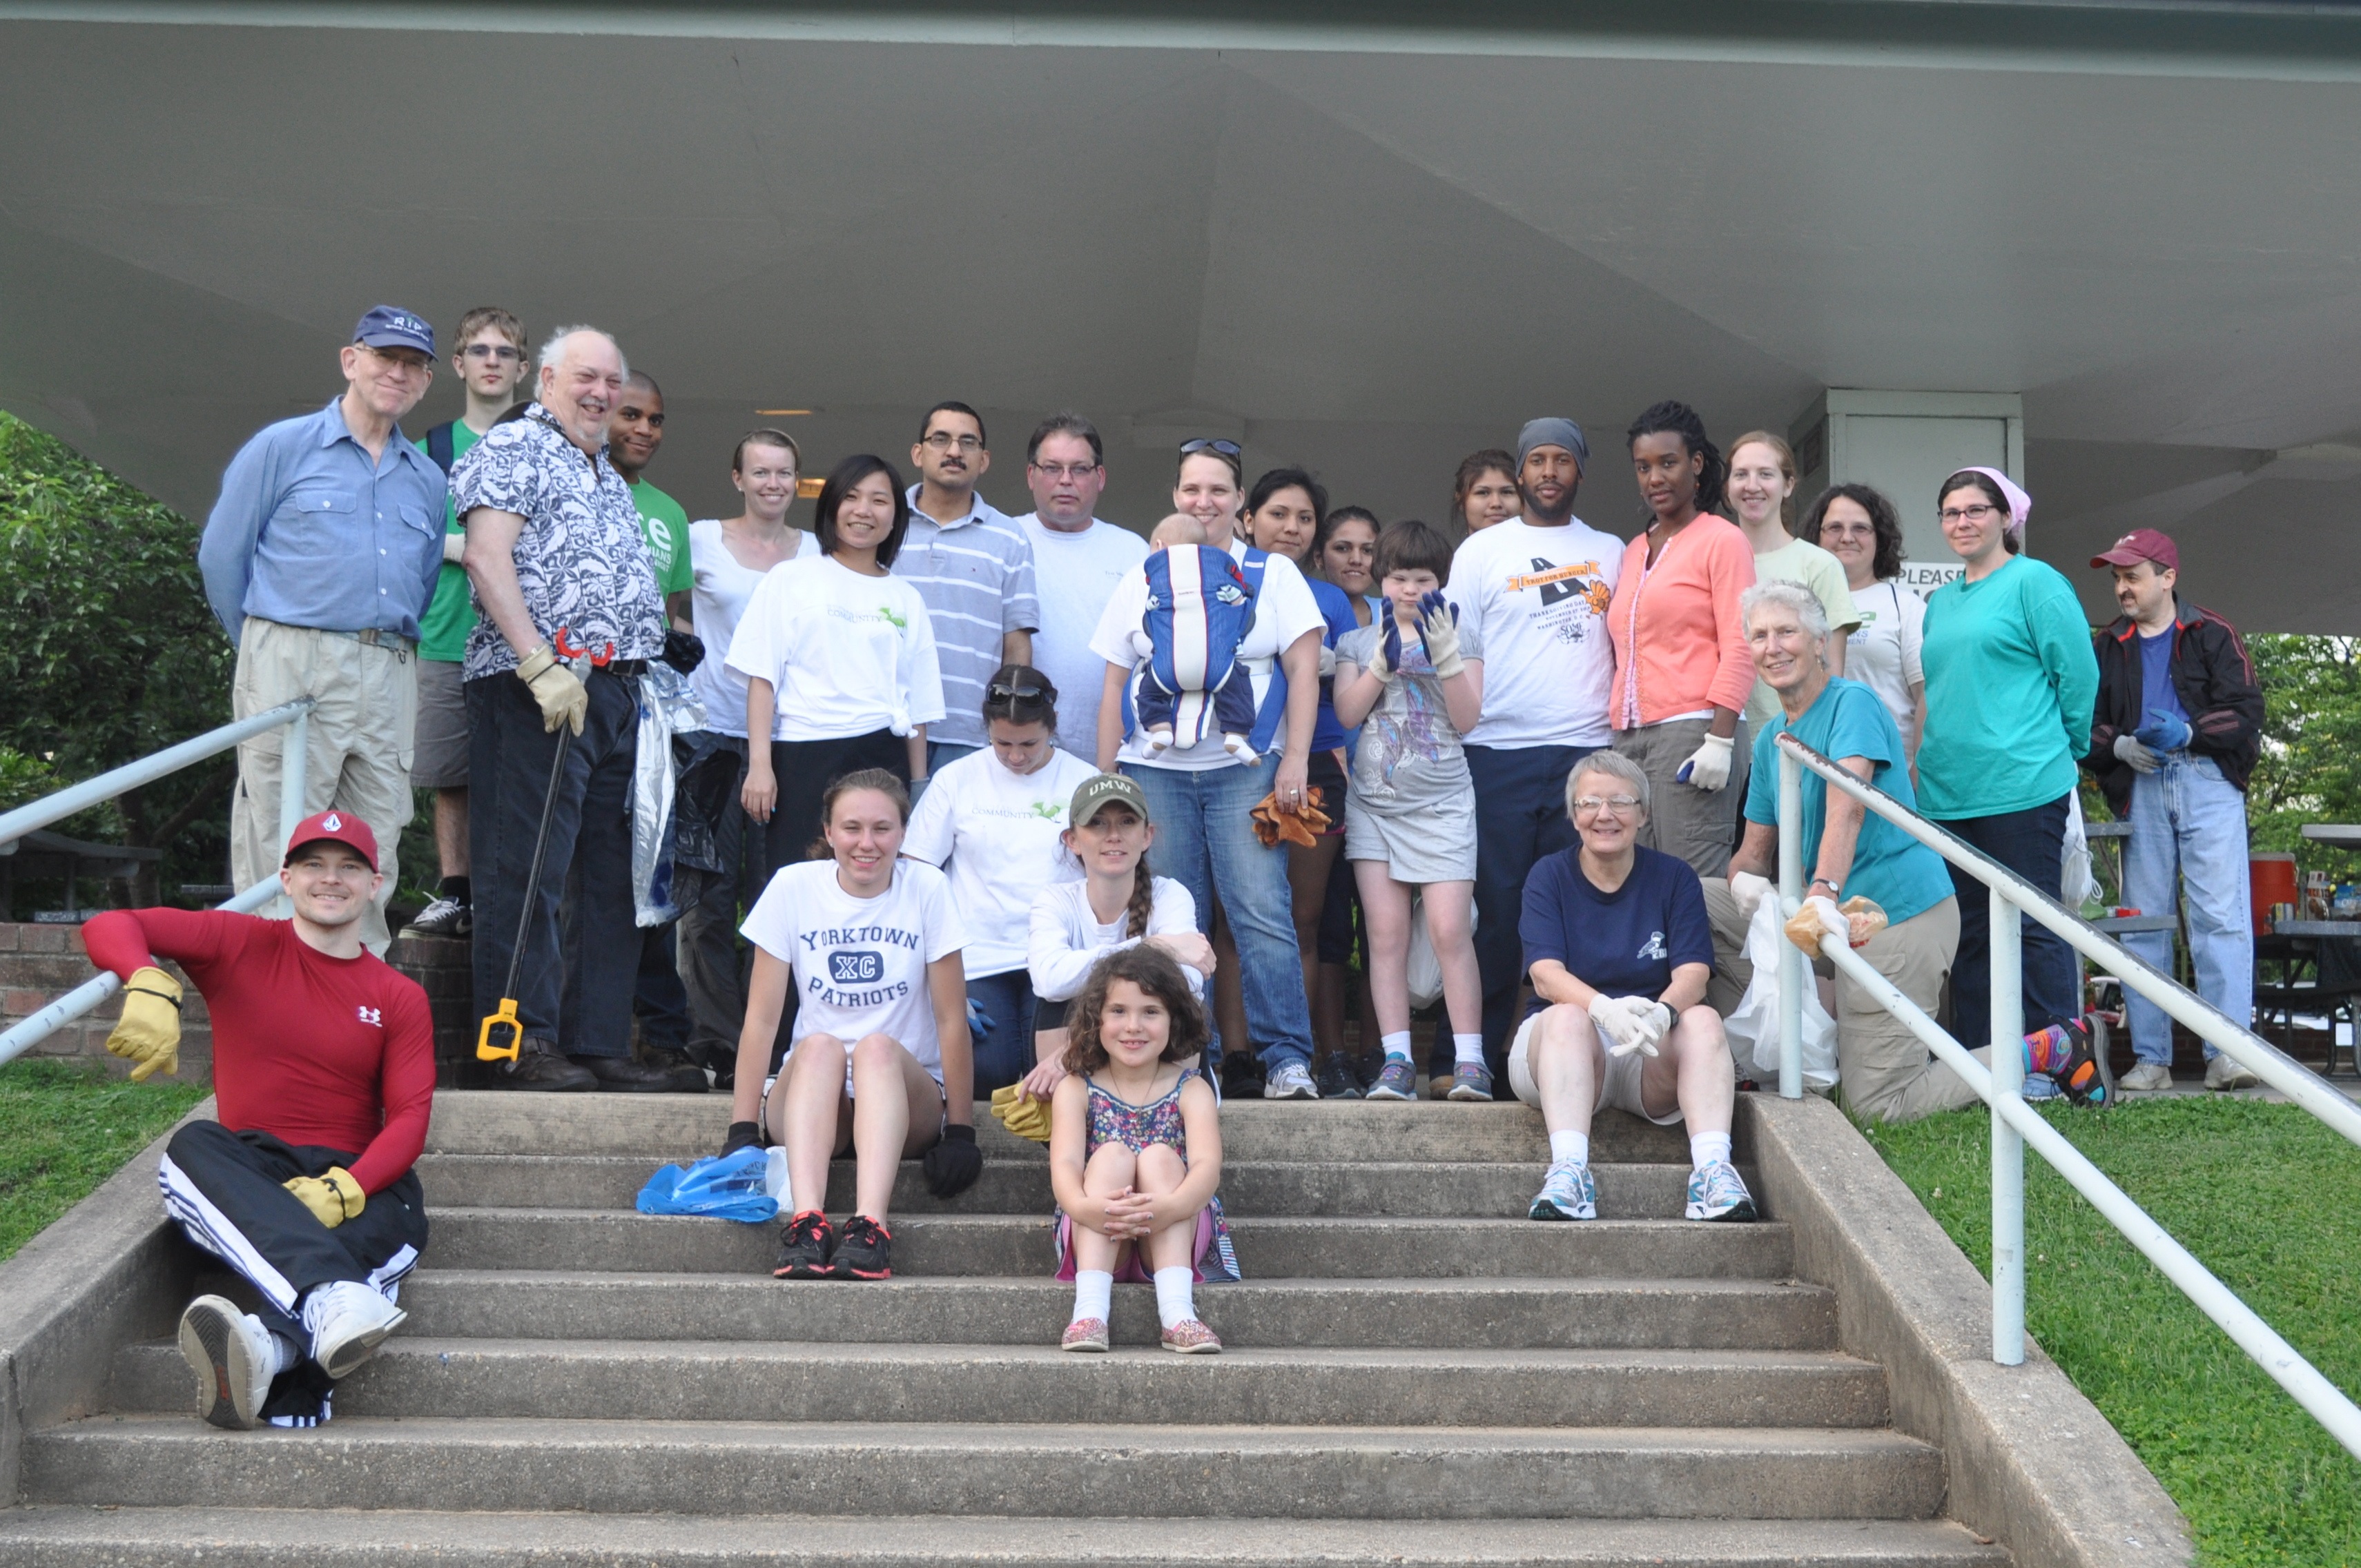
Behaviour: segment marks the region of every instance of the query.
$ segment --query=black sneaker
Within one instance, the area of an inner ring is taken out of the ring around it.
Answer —
[[[600,1090],[620,1092],[673,1092],[677,1087],[668,1068],[652,1063],[643,1063],[629,1058],[581,1055],[571,1058],[578,1067],[588,1071]]]
[[[884,1226],[868,1216],[856,1214],[849,1219],[832,1262],[836,1277],[867,1280],[881,1280],[892,1277],[890,1256],[891,1234]]]
[[[1264,1098],[1265,1069],[1257,1058],[1248,1053],[1232,1053],[1224,1057],[1221,1066],[1222,1095],[1223,1100]]]
[[[599,1080],[589,1071],[572,1063],[546,1039],[528,1036],[522,1041],[519,1058],[506,1064],[493,1079],[497,1086],[512,1090],[544,1091],[581,1091],[598,1089]]]
[[[1321,1100],[1356,1100],[1362,1097],[1362,1089],[1356,1074],[1341,1055],[1324,1058],[1316,1065],[1315,1082]]]
[[[468,938],[472,933],[472,905],[438,894],[404,929],[404,934],[445,938]]]
[[[669,1077],[668,1088],[675,1092],[707,1092],[709,1087],[705,1069],[690,1060],[685,1049],[643,1046],[642,1055],[642,1064],[663,1069]]]
[[[822,1212],[807,1209],[796,1214],[782,1229],[780,1248],[773,1277],[787,1279],[828,1278],[837,1275],[831,1260],[837,1249],[836,1234]]]

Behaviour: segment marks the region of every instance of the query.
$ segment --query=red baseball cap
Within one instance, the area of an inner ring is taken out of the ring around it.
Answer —
[[[297,850],[309,844],[323,840],[335,841],[352,849],[361,855],[373,872],[379,870],[379,848],[374,834],[366,822],[350,811],[333,808],[303,819],[291,833],[282,864],[291,861]]]
[[[2141,527],[2119,538],[2109,551],[2091,558],[2091,567],[2132,566],[2143,562],[2151,562],[2161,567],[2179,571],[2178,549],[2169,537],[2158,530]]]

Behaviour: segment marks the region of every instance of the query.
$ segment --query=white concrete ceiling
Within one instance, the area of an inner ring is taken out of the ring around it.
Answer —
[[[1079,407],[1110,433],[1111,516],[1143,526],[1159,514],[1177,432],[1243,433],[1255,466],[1299,460],[1382,515],[1440,515],[1456,458],[1542,411],[1574,414],[1596,437],[1586,514],[1627,532],[1637,503],[1620,463],[1621,426],[1659,396],[1696,402],[1718,434],[1786,425],[1823,387],[2024,392],[2037,550],[2069,563],[2142,521],[2181,537],[2191,591],[2253,629],[2360,631],[2357,466],[2272,455],[2361,439],[2361,19],[2335,9],[1763,3],[1598,8],[1570,32],[1529,9],[1472,7],[1438,27],[1104,15],[723,8],[0,5],[0,400],[186,510],[203,511],[223,463],[250,428],[331,395],[334,347],[369,302],[401,302],[447,325],[473,303],[509,303],[534,327],[596,321],[667,387],[673,434],[652,477],[703,515],[727,501],[726,450],[761,408],[798,407],[815,459],[873,447],[902,460],[919,409],[950,396],[984,408],[1001,461],[986,493],[1020,511],[1023,433],[1049,408]]]

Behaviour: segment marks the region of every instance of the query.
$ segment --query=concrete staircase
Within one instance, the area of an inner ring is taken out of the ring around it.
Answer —
[[[655,1164],[718,1146],[727,1110],[719,1099],[443,1094],[423,1176],[434,1223],[427,1264],[404,1290],[410,1325],[338,1393],[336,1420],[320,1431],[223,1434],[192,1419],[188,1373],[167,1340],[126,1345],[115,1358],[111,1411],[27,1434],[22,1508],[0,1513],[0,1563],[254,1565],[901,1563],[1290,1563],[2001,1565],[2008,1555],[1946,1519],[1943,1453],[1892,1429],[1884,1370],[1839,1352],[1833,1295],[1797,1279],[1786,1225],[1704,1226],[1680,1221],[1686,1147],[1676,1133],[1609,1113],[1594,1141],[1604,1216],[1595,1224],[1534,1224],[1521,1217],[1546,1156],[1538,1117],[1517,1105],[1232,1104],[1224,1192],[1247,1282],[1201,1289],[1199,1309],[1230,1348],[1213,1359],[1161,1354],[1148,1290],[1117,1288],[1111,1356],[1064,1355],[1053,1347],[1071,1298],[1052,1279],[1045,1151],[984,1126],[985,1178],[956,1202],[934,1201],[909,1166],[895,1193],[894,1281],[780,1283],[768,1278],[774,1227],[638,1216],[631,1201]],[[832,1169],[829,1210],[850,1205],[851,1166]]]

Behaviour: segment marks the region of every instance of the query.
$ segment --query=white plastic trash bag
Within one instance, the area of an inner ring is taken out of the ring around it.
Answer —
[[[2094,867],[2078,791],[2069,793],[2070,808],[2062,842],[2060,902],[2069,909],[2080,913],[2095,888]]]
[[[1444,983],[1439,959],[1428,930],[1422,892],[1413,894],[1410,914],[1411,933],[1406,966],[1410,999],[1413,1009],[1432,1006],[1442,997]],[[1477,913],[1470,905],[1470,931],[1475,929]]]
[[[1738,1008],[1725,1020],[1725,1027],[1739,1061],[1752,1060],[1758,1081],[1775,1082],[1780,1075],[1780,954],[1787,945],[1777,896],[1763,897],[1748,928],[1744,955],[1752,966],[1752,979]],[[1838,1082],[1835,1023],[1819,1001],[1807,962],[1805,968],[1801,1031],[1803,1079],[1807,1089],[1826,1090]]]
[[[635,925],[645,929],[677,917],[672,899],[673,861],[673,814],[676,785],[676,762],[671,737],[706,727],[704,707],[683,676],[667,665],[653,662],[637,682],[638,731],[632,797],[632,881]]]

